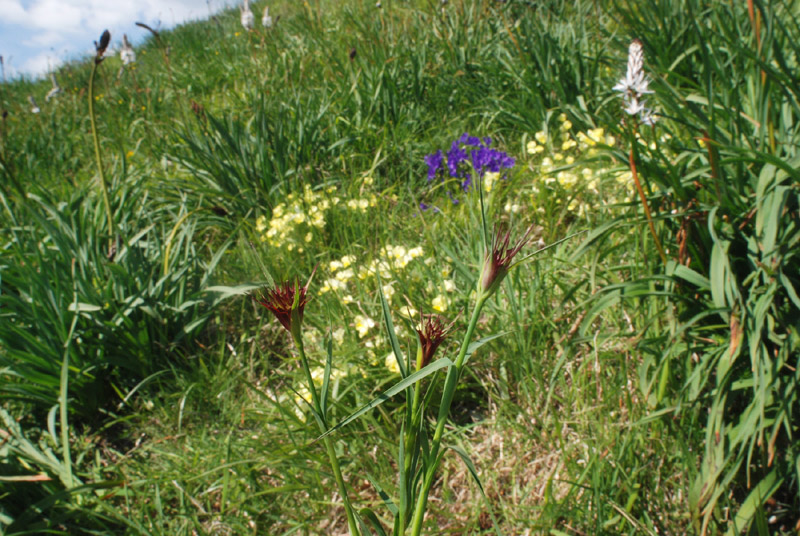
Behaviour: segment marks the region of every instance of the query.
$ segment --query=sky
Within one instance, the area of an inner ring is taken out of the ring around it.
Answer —
[[[103,30],[109,29],[112,39],[112,48],[119,49],[123,33],[127,34],[133,45],[142,42],[149,32],[135,26],[135,21],[143,22],[156,29],[166,29],[188,20],[203,19],[226,6],[223,0],[0,0],[0,54],[3,58],[6,79],[22,76],[33,77],[44,75],[64,62],[93,53],[95,40],[99,40]]]

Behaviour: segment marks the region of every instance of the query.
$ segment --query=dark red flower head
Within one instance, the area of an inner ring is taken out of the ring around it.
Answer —
[[[270,310],[285,328],[290,332],[292,331],[292,311],[297,309],[300,321],[302,321],[304,307],[307,302],[306,293],[306,287],[297,288],[296,282],[285,282],[284,284],[274,287],[266,287],[253,295],[253,299],[264,307]]]
[[[252,295],[253,300],[271,311],[284,327],[294,336],[298,335],[302,322],[305,305],[308,301],[307,290],[316,269],[315,269],[305,286],[300,287],[297,281],[288,281],[281,285],[263,288]],[[292,330],[296,327],[296,332]]]
[[[481,277],[481,289],[487,295],[492,294],[498,287],[507,274],[511,266],[513,259],[523,246],[527,244],[528,238],[533,229],[531,225],[526,231],[522,237],[512,246],[510,244],[510,231],[503,232],[497,227],[492,239],[491,250],[487,252],[485,259]]]
[[[438,347],[446,338],[454,324],[445,325],[442,316],[430,314],[432,315],[423,315],[420,324],[416,330],[421,344],[422,358],[419,368],[422,368],[429,364]]]

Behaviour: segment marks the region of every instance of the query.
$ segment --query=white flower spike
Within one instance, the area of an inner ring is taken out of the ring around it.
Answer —
[[[31,112],[32,113],[37,114],[41,112],[41,110],[36,103],[33,96],[29,94],[28,99],[28,100],[32,107]]]
[[[623,93],[624,110],[628,115],[637,116],[643,124],[650,125],[654,124],[655,120],[652,110],[646,107],[643,99],[643,95],[654,93],[649,88],[649,81],[644,72],[644,55],[642,42],[638,39],[634,39],[629,47],[626,75],[611,89]]]
[[[120,58],[123,64],[124,65],[128,65],[136,62],[136,55],[134,50],[127,38],[127,34],[123,34],[123,44],[120,50]]]
[[[46,101],[48,101],[52,98],[56,97],[62,91],[56,80],[54,72],[51,75],[52,89],[47,93],[45,97]]]
[[[271,28],[273,25],[273,19],[269,14],[269,8],[267,5],[264,9],[264,10],[261,22],[262,22],[262,26],[267,29]]]
[[[253,29],[255,20],[254,15],[250,8],[249,4],[249,0],[244,0],[244,3],[241,9],[241,23],[244,29],[249,31]]]

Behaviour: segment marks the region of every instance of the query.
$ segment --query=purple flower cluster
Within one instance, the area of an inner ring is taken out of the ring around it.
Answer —
[[[441,182],[446,182],[445,174],[452,179],[459,179],[461,189],[465,192],[469,191],[473,181],[473,169],[478,178],[482,178],[486,172],[494,172],[498,173],[515,165],[515,159],[504,152],[491,148],[492,139],[488,137],[481,138],[464,133],[461,137],[453,142],[449,150],[445,153],[441,150],[426,156],[425,161],[428,167],[428,183],[432,182],[438,175]],[[447,193],[456,205],[458,201],[453,195],[451,191]]]

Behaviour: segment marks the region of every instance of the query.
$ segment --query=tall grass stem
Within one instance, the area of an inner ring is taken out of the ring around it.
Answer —
[[[99,63],[96,59],[93,63],[89,81],[89,89],[88,94],[90,119],[96,160],[108,223],[108,229],[113,243],[115,233],[113,215],[111,208],[107,182],[105,176],[103,166],[102,157],[97,128],[94,106],[94,81]]]

